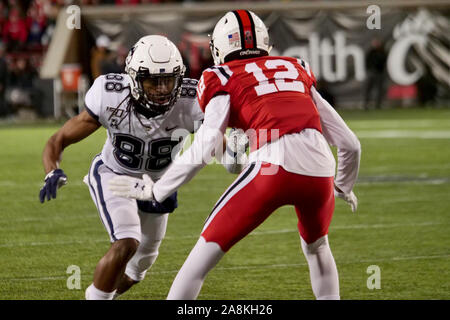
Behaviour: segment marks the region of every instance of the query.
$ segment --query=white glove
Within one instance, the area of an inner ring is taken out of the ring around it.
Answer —
[[[240,154],[245,153],[248,146],[249,142],[247,135],[241,130],[235,129],[231,129],[231,130],[227,138],[227,148],[229,148],[231,152],[234,152]]]
[[[352,212],[356,212],[358,203],[357,198],[353,191],[347,194],[340,192],[335,189],[334,192],[335,197],[341,198],[342,199],[348,203],[350,205]]]
[[[225,153],[222,158],[222,164],[228,172],[233,173],[240,173],[245,166],[246,166],[248,162],[248,158],[246,152],[248,145],[248,138],[245,133],[241,130],[231,129],[230,133],[226,138],[227,144]]]
[[[154,182],[151,179],[147,174],[144,174],[142,179],[132,177],[123,175],[119,175],[110,180],[109,181],[109,189],[114,195],[127,198],[131,198],[141,200],[153,200],[153,194],[152,190]]]

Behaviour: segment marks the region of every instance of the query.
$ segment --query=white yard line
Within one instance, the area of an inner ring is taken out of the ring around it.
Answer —
[[[99,219],[98,215],[85,215],[77,216],[79,215],[75,216],[65,216],[67,217],[59,216],[52,216],[37,218],[39,217],[28,217],[13,219],[15,218],[8,218],[0,219],[0,225],[1,223],[22,222],[37,222],[58,221],[80,220],[89,219]],[[8,230],[7,228],[0,228],[0,230],[3,229]]]
[[[435,128],[437,122],[442,123],[441,127],[444,126],[449,126],[450,122],[446,119],[412,119],[390,120],[385,120],[377,119],[376,121],[372,120],[356,120],[354,121],[350,120],[353,129],[357,131],[360,127],[362,130],[366,128],[371,128],[375,130],[399,129],[400,128],[410,129],[427,128]],[[441,121],[445,120],[445,124]]]
[[[25,186],[25,185],[29,186],[30,184],[31,183],[19,182],[11,180],[0,180],[0,187],[10,187]],[[77,187],[81,186],[85,186],[87,189],[87,185],[83,183],[84,182],[80,180],[78,181],[70,181],[70,186],[77,186]],[[34,183],[30,185],[34,185],[37,189],[36,194],[36,199],[38,199],[37,195],[39,190],[43,185],[45,183],[41,182]]]
[[[24,247],[28,246],[32,247],[41,246],[50,246],[67,245],[91,243],[108,243],[107,237],[101,239],[79,240],[55,241],[42,242],[38,241],[28,242],[18,242],[4,243],[0,244],[0,248],[5,248]],[[442,225],[446,223],[431,221],[426,222],[411,224],[369,224],[347,225],[330,226],[330,230],[362,229],[378,229],[402,227],[417,227],[438,225]],[[286,229],[253,231],[249,236],[256,236],[268,234],[298,233],[297,229],[291,228],[293,229]],[[170,240],[195,239],[199,237],[199,234],[195,235],[177,236],[176,237],[166,236],[164,240]]]
[[[439,259],[450,258],[450,254],[445,255],[440,255],[418,256],[392,257],[383,259],[371,259],[352,261],[338,261],[338,265],[356,264],[363,263],[376,263],[394,261],[405,261],[433,259]],[[307,266],[307,263],[299,263],[295,264],[276,264],[270,265],[248,266],[243,265],[231,267],[219,267],[215,269],[224,271],[231,270],[259,269],[285,268],[289,268],[303,266]],[[161,272],[155,272],[156,274]]]
[[[367,259],[351,261],[338,261],[339,265],[357,264],[366,263],[375,264],[384,262],[401,261],[427,260],[436,259],[446,259],[450,258],[450,254],[446,254],[442,255],[416,256],[391,257],[380,259]],[[260,265],[240,265],[229,267],[218,267],[213,270],[219,271],[242,270],[258,270],[271,269],[294,268],[307,266],[307,263],[298,263],[294,264],[282,264]],[[3,281],[9,282],[10,281],[22,281],[26,282],[37,281],[46,281],[65,280],[70,276],[69,274],[64,276],[49,276],[45,277],[23,278],[0,278],[0,282]],[[176,274],[179,270],[154,271],[150,270],[150,274],[154,275],[163,274]],[[93,273],[82,273],[82,275],[91,277]]]
[[[344,225],[330,226],[330,230],[337,230],[358,229],[378,229],[402,227],[417,227],[426,226],[441,225],[445,223],[431,221],[429,222],[418,223],[412,224],[368,224],[348,225]],[[298,229],[282,229],[278,230],[272,230],[254,231],[249,235],[279,234],[288,233],[298,233]]]
[[[402,138],[423,139],[450,139],[450,131],[446,131],[420,130],[357,130],[355,133],[358,138],[377,139],[383,138],[384,139]]]
[[[0,244],[0,248],[6,248],[23,247],[48,246],[69,245],[77,244],[94,243],[108,243],[107,237],[105,236],[106,237],[102,239],[86,240],[75,240],[59,241],[41,242],[37,241],[35,242],[31,242],[13,243],[15,242],[10,243],[6,243]]]
[[[403,184],[407,183],[412,184],[431,185],[448,184],[450,180],[449,178],[436,178],[422,179],[418,178],[420,179],[408,179],[400,180],[402,179],[396,180],[395,179],[389,180],[379,180],[375,179],[371,181],[366,180],[358,181],[357,184],[358,186],[363,185],[365,186],[370,185],[375,185],[383,184],[385,185],[390,184]]]

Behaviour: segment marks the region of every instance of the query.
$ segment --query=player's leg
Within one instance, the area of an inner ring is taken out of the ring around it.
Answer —
[[[104,256],[99,261],[94,272],[94,279],[93,283],[96,288],[105,292],[113,292],[117,287],[118,283],[124,272],[127,264],[136,251],[140,243],[136,239],[130,238],[126,238],[124,239],[120,239],[114,242]]]
[[[340,300],[339,287],[339,281],[337,268],[328,242],[328,236],[326,235],[312,243],[308,244],[301,237],[301,246],[308,263],[312,288],[315,297],[319,300]]]
[[[201,236],[176,276],[167,297],[168,300],[192,300],[196,299],[202,287],[204,281],[209,271],[218,263],[225,253],[216,242],[208,242]]]
[[[124,274],[119,282],[116,293],[114,298],[118,298],[119,296],[144,279],[146,273],[155,261],[159,253],[159,248],[164,237],[167,226],[168,214],[172,212],[178,207],[177,196],[177,191],[161,203],[153,201],[137,201],[138,208],[141,224],[141,242],[135,254],[128,263]]]
[[[142,231],[140,244],[136,252],[127,264],[125,272],[117,288],[117,294],[119,295],[124,293],[132,286],[143,280],[147,272],[156,260],[158,256],[161,243],[165,235],[168,217],[168,213],[164,214],[153,214],[140,211]]]
[[[115,290],[125,270],[127,264],[136,251],[138,247],[140,239],[140,222],[137,210],[137,205],[135,200],[113,196],[109,191],[107,187],[108,182],[115,174],[103,165],[100,157],[96,157],[93,162],[90,170],[85,182],[88,184],[91,195],[97,207],[101,219],[110,236],[112,244],[108,251],[100,260],[95,268],[93,284],[86,291],[86,299],[112,299]]]
[[[171,287],[167,299],[171,300],[186,299],[196,299],[208,273],[219,261],[222,257],[232,246],[262,223],[275,209],[283,204],[279,201],[283,201],[277,192],[279,190],[276,176],[260,175],[261,163],[250,164],[225,192],[216,204],[206,222],[200,238],[178,273]]]
[[[295,201],[296,210],[299,221],[298,226],[301,238],[301,246],[309,267],[312,288],[316,299],[339,299],[339,287],[338,272],[328,241],[328,229],[332,218],[334,207],[333,178],[308,177],[299,175],[297,179],[297,190],[299,191]]]

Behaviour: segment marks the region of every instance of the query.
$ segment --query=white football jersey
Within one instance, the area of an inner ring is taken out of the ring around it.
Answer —
[[[129,84],[131,80],[127,74],[107,74],[97,78],[87,93],[85,99],[85,107],[88,113],[100,122],[107,130],[107,138],[101,154],[104,164],[114,172],[139,177],[145,172],[155,181],[160,178],[170,165],[174,157],[182,147],[184,138],[198,129],[204,116],[198,104],[196,97],[197,80],[185,78],[183,82],[181,95],[173,107],[167,114],[148,119],[134,110],[132,103]]]

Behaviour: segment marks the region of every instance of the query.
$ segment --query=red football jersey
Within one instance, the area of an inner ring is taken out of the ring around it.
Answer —
[[[231,101],[230,116],[228,126],[243,129],[250,138],[250,146],[252,151],[259,148],[267,142],[277,139],[286,134],[299,132],[306,128],[313,128],[322,132],[319,114],[310,94],[310,87],[315,84],[315,78],[307,63],[299,59],[287,57],[276,57],[267,56],[242,60],[236,60],[206,69],[203,73],[198,85],[197,92],[200,108],[204,111],[210,100],[215,96],[229,93]]]

